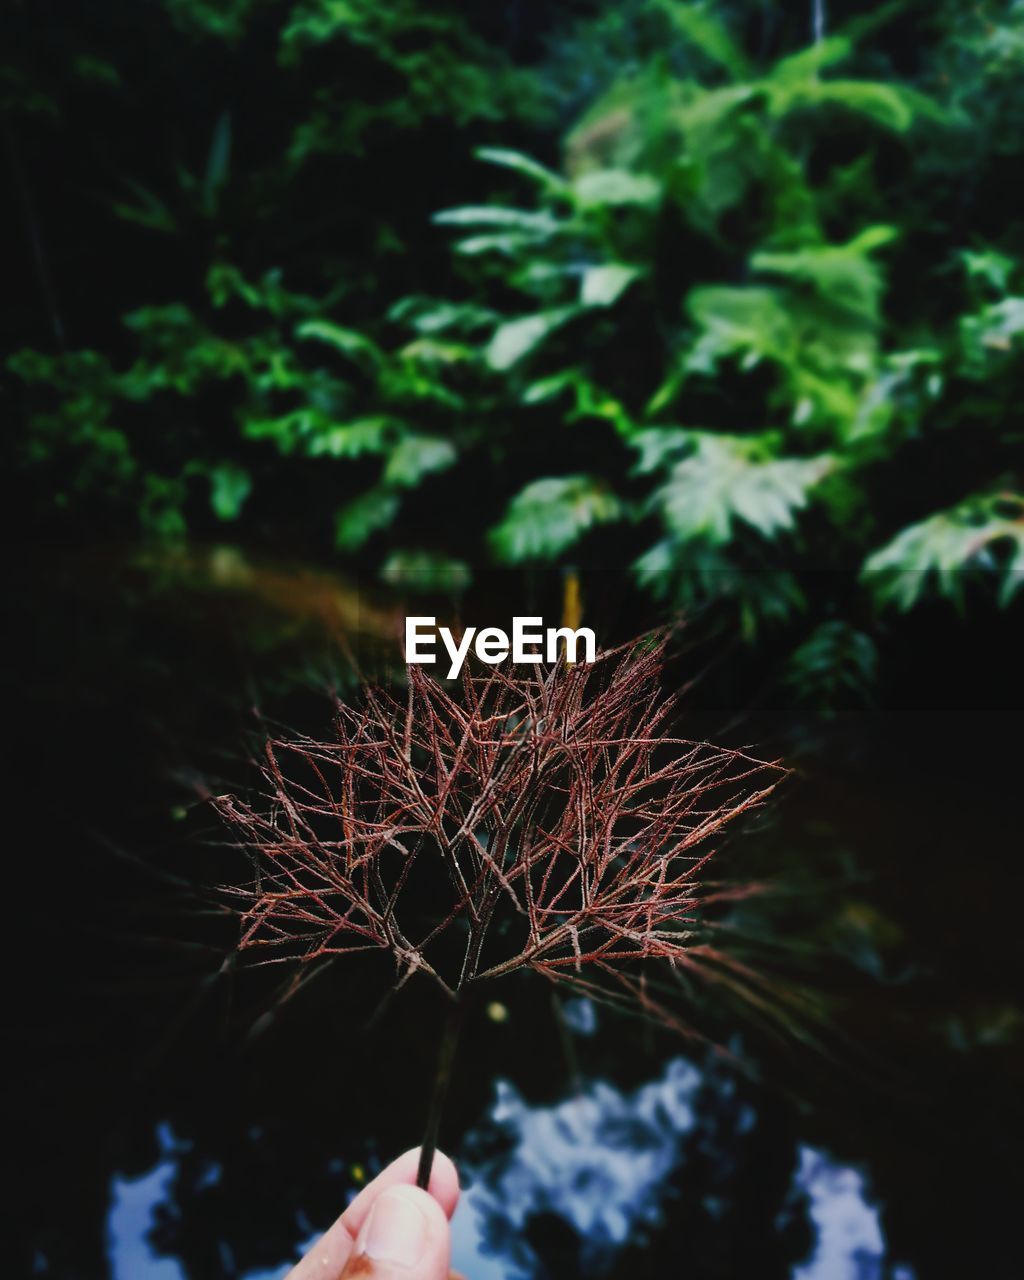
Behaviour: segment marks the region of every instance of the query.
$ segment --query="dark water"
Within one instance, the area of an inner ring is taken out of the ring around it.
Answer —
[[[800,1280],[1023,1275],[1019,1217],[1022,1095],[1019,701],[1007,696],[1014,644],[1008,621],[965,632],[951,621],[905,638],[898,697],[819,725],[761,703],[742,683],[695,696],[694,736],[720,731],[786,747],[802,768],[771,821],[725,855],[732,873],[774,879],[777,891],[737,920],[748,954],[802,1000],[799,1015],[770,1021],[712,1000],[692,1010],[697,1024],[732,1057],[570,998],[558,1017],[544,982],[514,980],[467,1029],[443,1137],[470,1185],[455,1223],[456,1265],[470,1277],[796,1277]],[[231,967],[232,923],[208,889],[231,873],[201,793],[244,783],[252,705],[305,729],[324,723],[323,686],[345,670],[327,636],[340,618],[367,654],[385,645],[398,604],[353,593],[325,605],[329,579],[285,566],[254,567],[230,552],[162,568],[101,553],[36,557],[16,573],[18,653],[8,664],[11,754],[5,887],[7,957],[5,1141],[16,1275],[213,1280],[277,1276],[373,1171],[420,1138],[441,1011],[414,983],[382,1007],[389,973],[374,962],[340,966],[272,1014],[263,978]]]

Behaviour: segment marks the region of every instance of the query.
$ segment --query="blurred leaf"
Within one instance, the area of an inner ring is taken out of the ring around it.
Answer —
[[[335,544],[341,550],[355,550],[361,547],[373,533],[388,526],[396,516],[400,505],[398,495],[384,488],[377,488],[369,491],[349,503],[335,513]]]
[[[634,468],[635,475],[648,475],[663,468],[668,462],[673,461],[692,450],[693,444],[693,433],[685,428],[658,427],[641,430],[632,436],[630,443],[641,454]]]
[[[840,620],[833,620],[821,624],[794,652],[788,662],[785,680],[794,690],[799,700],[813,704],[822,714],[832,714],[842,704],[852,702],[863,705],[869,703],[877,676],[878,654],[871,637]]]
[[[639,269],[619,263],[612,263],[587,268],[583,275],[580,300],[583,306],[608,306],[613,304],[639,275]]]
[[[800,86],[817,77],[822,70],[846,60],[853,52],[853,43],[847,35],[833,35],[802,48],[796,52],[780,58],[771,71],[769,78],[780,86]]]
[[[371,362],[378,363],[382,360],[382,354],[376,343],[358,331],[341,327],[327,320],[316,319],[303,322],[296,328],[296,333],[299,338],[320,341],[351,357],[368,357]]]
[[[763,83],[773,115],[782,116],[797,110],[827,106],[840,108],[868,117],[880,126],[903,133],[921,116],[942,121],[944,114],[936,104],[924,95],[900,85],[878,81],[843,79],[822,79],[819,72],[848,58],[853,51],[853,44],[847,36],[833,36],[780,60]]]
[[[429,334],[445,333],[452,329],[460,333],[473,331],[481,327],[494,324],[497,317],[495,312],[490,308],[468,303],[439,302],[433,299],[407,297],[392,306],[387,317],[396,322],[410,322],[418,333]]]
[[[1024,335],[1024,296],[1009,296],[962,317],[960,323],[960,334],[963,350],[964,371],[971,376],[984,376],[992,362],[1013,352],[1015,344],[1020,347],[1020,340]]]
[[[979,251],[965,250],[960,254],[968,275],[971,279],[981,279],[999,294],[1008,292],[1011,277],[1017,267],[1016,260],[996,250],[985,250]]]
[[[486,358],[491,368],[497,371],[506,371],[533,351],[555,330],[579,313],[576,306],[565,306],[504,323],[496,329],[487,348]]]
[[[810,492],[832,468],[833,462],[829,456],[801,460],[773,458],[759,438],[734,437],[694,431],[687,433],[693,452],[671,466],[666,484],[654,497],[668,528],[683,539],[706,537],[714,543],[727,543],[733,535],[733,522],[740,519],[768,539],[794,526],[796,513],[807,505]]]
[[[636,430],[631,416],[621,401],[611,395],[578,369],[569,369],[529,383],[522,392],[521,402],[528,405],[547,403],[566,392],[572,393],[573,403],[565,420],[573,422],[588,418],[600,418],[612,423],[619,434],[627,438]]]
[[[183,510],[187,495],[185,483],[182,478],[165,476],[154,473],[146,473],[142,478],[142,490],[139,508],[140,524],[148,534],[158,539],[175,540],[182,538],[187,531]]]
[[[366,454],[387,453],[404,429],[402,422],[387,416],[363,417],[340,423],[333,416],[314,407],[308,407],[284,413],[278,417],[247,417],[243,421],[243,432],[252,440],[272,440],[281,453],[300,453],[309,458],[361,458]]]
[[[133,222],[149,229],[169,234],[178,231],[177,221],[168,206],[150,189],[131,178],[125,178],[124,185],[136,196],[136,202],[132,204],[125,201],[112,201],[111,206],[115,215],[125,221]]]
[[[513,498],[502,521],[490,534],[491,543],[499,559],[507,563],[555,559],[592,527],[619,519],[624,510],[616,496],[599,482],[584,474],[533,481]]]
[[[232,139],[232,124],[230,112],[225,111],[220,115],[214,128],[209,151],[203,185],[203,204],[207,214],[216,211],[219,194],[227,183],[229,174]]]
[[[163,4],[174,21],[183,29],[198,36],[205,35],[232,42],[238,39],[243,33],[250,11],[261,0],[163,0]]]
[[[409,435],[402,438],[391,453],[386,465],[384,476],[386,483],[410,488],[416,485],[428,474],[445,469],[453,465],[457,456],[454,444],[442,438],[418,435]]]
[[[719,65],[735,77],[740,78],[748,73],[747,61],[740,48],[730,35],[725,24],[715,16],[713,4],[681,3],[677,0],[656,0],[656,7],[668,15],[676,29],[694,46],[713,62]]]
[[[986,574],[998,582],[1000,602],[1007,605],[1024,581],[1024,496],[1008,492],[999,494],[974,496],[907,528],[865,561],[863,576],[879,603],[907,610],[919,602],[933,585],[941,595],[960,605],[963,599],[963,578],[970,572]]]
[[[299,411],[299,421],[302,427],[304,453],[311,457],[326,456],[337,458],[356,458],[370,454],[381,454],[387,450],[396,433],[397,425],[394,420],[383,416],[363,418],[344,423],[336,423],[308,412]]]
[[[794,427],[828,427],[846,444],[863,428],[863,399],[873,386],[879,363],[876,318],[845,306],[836,305],[830,297],[807,296],[790,285],[775,288],[710,286],[692,290],[686,304],[698,327],[698,339],[649,404],[648,413],[659,413],[675,399],[688,375],[714,373],[723,357],[738,359],[742,371],[754,370],[762,361],[770,361],[780,373],[774,401],[788,407]],[[871,290],[870,275],[852,287]]]
[[[236,464],[229,462],[223,462],[209,469],[210,495],[211,507],[218,518],[225,521],[237,519],[252,488],[252,481],[248,472]]]
[[[519,232],[486,234],[466,237],[458,241],[455,246],[457,252],[467,257],[475,257],[487,254],[498,254],[515,259],[528,252],[536,237],[526,236]]]
[[[463,561],[424,551],[398,551],[390,553],[379,574],[387,582],[414,592],[435,593],[457,593],[469,586],[472,576],[469,566]]]
[[[732,549],[699,537],[684,539],[671,535],[658,541],[633,564],[636,581],[656,598],[684,611],[712,604],[731,609],[736,614],[742,639],[753,642],[766,623],[786,623],[805,607],[805,599],[793,573],[756,559],[749,560],[733,553]]]
[[[874,319],[883,284],[881,271],[867,255],[873,250],[890,242],[896,234],[892,227],[872,225],[844,245],[809,246],[794,252],[760,252],[753,255],[751,265],[755,271],[781,276],[810,285],[833,305],[847,308],[869,319]]]
[[[115,65],[105,59],[96,57],[90,54],[80,54],[75,56],[73,63],[75,73],[79,78],[88,83],[110,87],[118,87],[121,83],[121,77]]]
[[[711,372],[719,356],[739,354],[745,356],[747,368],[764,357],[787,358],[793,323],[779,292],[771,288],[751,287],[706,286],[692,290],[687,299],[687,308],[703,332],[686,363],[694,371]]]
[[[475,155],[482,160],[520,173],[536,182],[544,189],[554,194],[564,194],[567,190],[567,183],[563,177],[530,157],[520,152],[506,148],[494,147],[481,147],[476,150]]]
[[[562,229],[562,223],[551,214],[495,205],[465,206],[443,211],[434,215],[433,221],[441,225],[471,227],[487,227],[511,229],[528,233],[532,236],[545,237],[555,234]]]
[[[265,310],[272,315],[302,314],[317,310],[320,305],[319,301],[311,297],[289,291],[283,286],[281,270],[269,269],[255,284],[247,279],[237,267],[221,259],[211,264],[206,277],[206,287],[215,306],[222,307],[237,298],[254,310]]]
[[[585,209],[607,206],[635,205],[650,206],[659,202],[662,192],[661,183],[651,175],[635,173],[625,169],[596,169],[583,174],[573,182],[573,192],[576,202]]]

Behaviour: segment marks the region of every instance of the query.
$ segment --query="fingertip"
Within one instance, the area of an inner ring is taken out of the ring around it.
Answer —
[[[442,1207],[434,1196],[421,1188],[404,1184],[390,1187],[385,1194],[387,1198],[393,1201],[415,1206],[427,1220],[430,1233],[439,1232],[443,1235],[447,1232],[447,1216]]]
[[[413,1148],[400,1156],[390,1164],[367,1186],[359,1194],[342,1216],[342,1220],[349,1231],[354,1235],[358,1232],[373,1202],[387,1188],[400,1186],[415,1187],[421,1148]],[[453,1215],[459,1198],[459,1178],[454,1163],[442,1152],[437,1152],[433,1161],[428,1191],[448,1219]]]
[[[407,1280],[447,1280],[450,1259],[450,1230],[444,1210],[434,1196],[420,1188],[405,1184],[396,1184],[383,1189],[373,1203],[360,1230],[343,1277],[375,1277],[384,1280],[400,1275]]]

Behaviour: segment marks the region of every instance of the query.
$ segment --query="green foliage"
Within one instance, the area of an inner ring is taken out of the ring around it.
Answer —
[[[419,550],[408,551],[396,550],[387,557],[380,571],[383,580],[406,591],[428,593],[458,594],[468,586],[472,578],[471,568],[463,561]]]
[[[449,441],[435,437],[406,435],[390,453],[384,471],[384,480],[391,485],[401,487],[414,487],[427,475],[450,467],[456,460],[456,449]]]
[[[905,529],[865,562],[865,577],[879,602],[906,609],[913,605],[933,586],[943,595],[957,603],[962,603],[965,576],[985,575],[998,581],[1001,600],[1007,604],[1024,582],[1024,497],[1011,492],[968,498],[951,509],[937,513]]]
[[[584,474],[564,477],[546,478],[532,482],[511,500],[504,518],[492,531],[491,538],[495,552],[502,561],[513,564],[554,559],[576,544],[590,528],[617,520],[622,513],[622,504],[607,488]]]
[[[870,702],[878,668],[878,656],[876,647],[870,636],[839,620],[832,620],[821,624],[793,653],[788,663],[786,681],[801,702],[809,703],[832,715],[843,704],[865,704]]]
[[[336,61],[353,58],[372,60],[375,80],[391,84],[391,90],[382,99],[375,91],[355,101],[335,79],[325,78],[317,87],[314,112],[295,131],[290,156],[297,163],[323,152],[361,151],[381,128],[417,129],[432,118],[450,119],[461,125],[480,119],[499,121],[514,115],[540,113],[544,105],[537,80],[515,68],[473,30],[454,6],[417,0],[396,0],[384,6],[372,0],[300,0],[292,5],[281,30],[280,57],[285,68],[296,68],[323,49]]]
[[[711,432],[689,431],[672,433],[688,450],[688,455],[670,465],[665,486],[653,496],[666,527],[682,546],[702,538],[714,544],[728,544],[734,537],[736,522],[742,522],[768,539],[794,528],[798,512],[808,504],[811,491],[832,467],[832,461],[827,455],[803,460],[773,457],[771,438],[751,436],[733,437]]]
[[[225,522],[238,519],[246,499],[251,491],[251,478],[248,472],[229,461],[205,469],[210,485],[210,504],[217,517]]]
[[[752,639],[773,628],[790,636],[789,687],[824,704],[864,694],[875,673],[873,628],[883,612],[963,597],[967,581],[1009,606],[1022,576],[1019,428],[1014,423],[1024,365],[1024,224],[1004,202],[1024,148],[1024,29],[1018,4],[976,12],[944,4],[921,32],[913,81],[894,71],[896,6],[809,45],[794,18],[762,30],[762,7],[645,0],[554,10],[521,56],[496,17],[435,0],[240,0],[228,5],[162,0],[143,19],[206,62],[180,86],[180,136],[156,162],[125,148],[123,166],[91,183],[115,244],[146,244],[143,262],[175,264],[137,282],[129,268],[84,347],[57,354],[35,341],[9,361],[25,399],[19,459],[47,518],[133,517],[148,534],[177,538],[231,521],[275,534],[301,527],[318,547],[355,557],[408,590],[461,591],[477,564],[582,563],[597,544],[666,609],[711,610]],[[18,128],[76,131],[69,94],[140,93],[127,45],[77,35],[82,47],[58,74],[49,48],[0,80]],[[212,71],[241,68],[229,92]]]
[[[235,41],[241,37],[248,22],[262,3],[265,7],[269,0],[216,0],[212,3],[208,0],[164,0],[167,12],[174,24],[190,34],[213,37],[228,41]]]
[[[340,550],[349,551],[357,549],[363,545],[373,533],[388,526],[394,519],[399,509],[399,499],[395,493],[381,486],[357,497],[338,510],[335,517],[335,543]]]
[[[823,567],[864,564],[873,600],[913,604],[930,590],[930,575],[912,570],[894,580],[876,571],[938,555],[935,589],[954,598],[962,576],[993,554],[1007,574],[1012,519],[980,519],[975,502],[909,531],[872,556],[873,489],[931,423],[950,425],[972,411],[963,402],[963,380],[980,377],[1002,353],[1017,368],[1023,314],[1012,288],[1019,259],[992,248],[964,252],[968,290],[952,288],[960,318],[933,322],[923,295],[918,308],[932,332],[923,343],[919,319],[892,326],[886,265],[914,251],[906,238],[919,211],[911,204],[897,228],[872,187],[871,163],[881,135],[915,135],[913,145],[927,156],[955,117],[948,105],[910,85],[834,75],[857,51],[851,39],[837,36],[758,70],[705,10],[660,4],[678,34],[717,67],[710,84],[668,71],[659,57],[615,83],[568,134],[564,177],[516,153],[501,152],[497,161],[523,178],[535,200],[450,210],[440,221],[462,229],[502,228],[504,234],[455,243],[480,263],[480,296],[494,306],[510,289],[538,309],[497,321],[481,348],[492,371],[504,377],[506,400],[573,423],[609,422],[639,460],[632,473],[647,490],[643,503],[623,502],[620,517],[659,522],[662,535],[634,562],[638,580],[661,598],[689,608],[706,601],[734,607],[746,635],[806,610],[809,602],[788,566],[816,566],[803,528],[827,531]],[[571,544],[558,480],[530,485],[523,520],[530,533],[515,541],[510,513],[491,543],[503,558],[556,557]],[[822,623],[814,646],[799,650],[805,674],[834,659],[836,684],[870,680],[874,667],[860,642],[841,648],[838,629]],[[836,113],[849,117],[862,152],[852,163],[807,165],[806,156],[835,125]],[[730,267],[725,281],[707,281],[705,264]],[[646,390],[636,368],[658,371],[663,375]],[[941,256],[929,267],[938,280],[950,274]],[[999,598],[1008,601],[1016,580],[1004,576]],[[1007,439],[996,416],[995,455]],[[862,212],[848,198],[854,173]],[[626,495],[613,468],[606,473],[620,496]]]
[[[574,307],[559,307],[548,311],[506,322],[496,328],[487,347],[486,358],[491,368],[498,371],[507,371],[542,344],[549,335],[572,318],[576,311]]]

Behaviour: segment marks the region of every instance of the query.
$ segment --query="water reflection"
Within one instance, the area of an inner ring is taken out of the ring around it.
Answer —
[[[579,1268],[583,1274],[600,1274],[615,1251],[657,1223],[663,1210],[661,1186],[679,1162],[681,1140],[696,1127],[694,1103],[703,1080],[698,1069],[679,1058],[669,1064],[662,1078],[627,1094],[601,1081],[586,1086],[578,1095],[552,1107],[529,1107],[508,1082],[499,1082],[490,1125],[504,1136],[509,1147],[474,1170],[481,1181],[470,1192],[470,1201],[484,1223],[487,1247],[513,1261],[522,1276],[537,1274],[539,1260],[528,1242],[533,1223],[562,1219],[580,1238]]]
[[[627,1093],[602,1082],[591,1083],[577,1096],[550,1107],[530,1107],[507,1082],[500,1082],[489,1124],[506,1135],[507,1149],[474,1169],[480,1181],[470,1189],[466,1201],[481,1223],[481,1249],[505,1260],[504,1275],[511,1259],[518,1278],[566,1274],[565,1250],[555,1269],[530,1244],[531,1224],[559,1220],[570,1228],[577,1245],[574,1275],[599,1276],[611,1274],[625,1247],[641,1245],[676,1217],[680,1170],[690,1161],[711,1155],[720,1168],[743,1158],[744,1137],[757,1124],[753,1109],[736,1097],[729,1081],[710,1079],[687,1060],[677,1059],[668,1063],[661,1077]],[[889,1268],[878,1209],[868,1200],[864,1177],[858,1170],[832,1162],[825,1153],[801,1145],[796,1170],[787,1194],[788,1209],[805,1211],[814,1237],[810,1257],[790,1270],[794,1280],[914,1280],[909,1268]],[[719,1187],[705,1186],[701,1206],[707,1219],[719,1219],[725,1231],[729,1215]],[[723,1130],[705,1118],[723,1107],[730,1113],[728,1148],[715,1149]]]
[[[113,1177],[107,1229],[108,1253],[112,1280],[130,1280],[144,1276],[148,1280],[185,1280],[185,1273],[175,1260],[157,1257],[148,1236],[155,1225],[158,1211],[168,1212],[173,1201],[171,1193],[177,1170],[177,1158],[180,1148],[168,1126],[160,1125],[156,1135],[161,1157],[154,1167],[138,1178]]]
[[[809,1199],[809,1213],[816,1231],[815,1248],[810,1261],[794,1270],[793,1280],[882,1280],[887,1274],[893,1280],[914,1280],[912,1268],[897,1265],[886,1270],[886,1246],[877,1210],[867,1199],[864,1177],[858,1170],[831,1162],[825,1154],[809,1147],[801,1147],[796,1183]]]
[[[473,1280],[538,1280],[542,1277],[595,1277],[643,1273],[636,1258],[679,1258],[683,1236],[694,1276],[704,1272],[691,1228],[694,1213],[710,1236],[744,1229],[744,1208],[733,1180],[736,1169],[747,1179],[758,1180],[753,1137],[759,1119],[727,1076],[703,1071],[679,1057],[669,1062],[659,1077],[629,1091],[602,1081],[589,1082],[575,1095],[551,1106],[529,1105],[508,1081],[498,1081],[494,1104],[482,1124],[465,1139],[462,1163],[469,1184],[453,1225],[454,1265]],[[785,1233],[800,1218],[804,1227],[788,1274],[795,1280],[913,1280],[911,1269],[890,1264],[878,1210],[871,1202],[862,1173],[807,1145],[795,1151],[795,1167],[781,1185],[782,1204],[774,1219],[774,1229]],[[154,1226],[175,1213],[174,1186],[188,1147],[163,1125],[157,1130],[160,1158],[142,1177],[113,1179],[107,1236],[112,1280],[186,1280],[187,1273],[176,1260],[157,1254],[152,1239]],[[291,1262],[270,1270],[238,1272],[230,1256],[222,1256],[223,1275],[249,1280],[279,1280]],[[311,1224],[300,1223],[295,1233],[314,1238]],[[219,1169],[210,1164],[203,1177],[216,1181]]]

